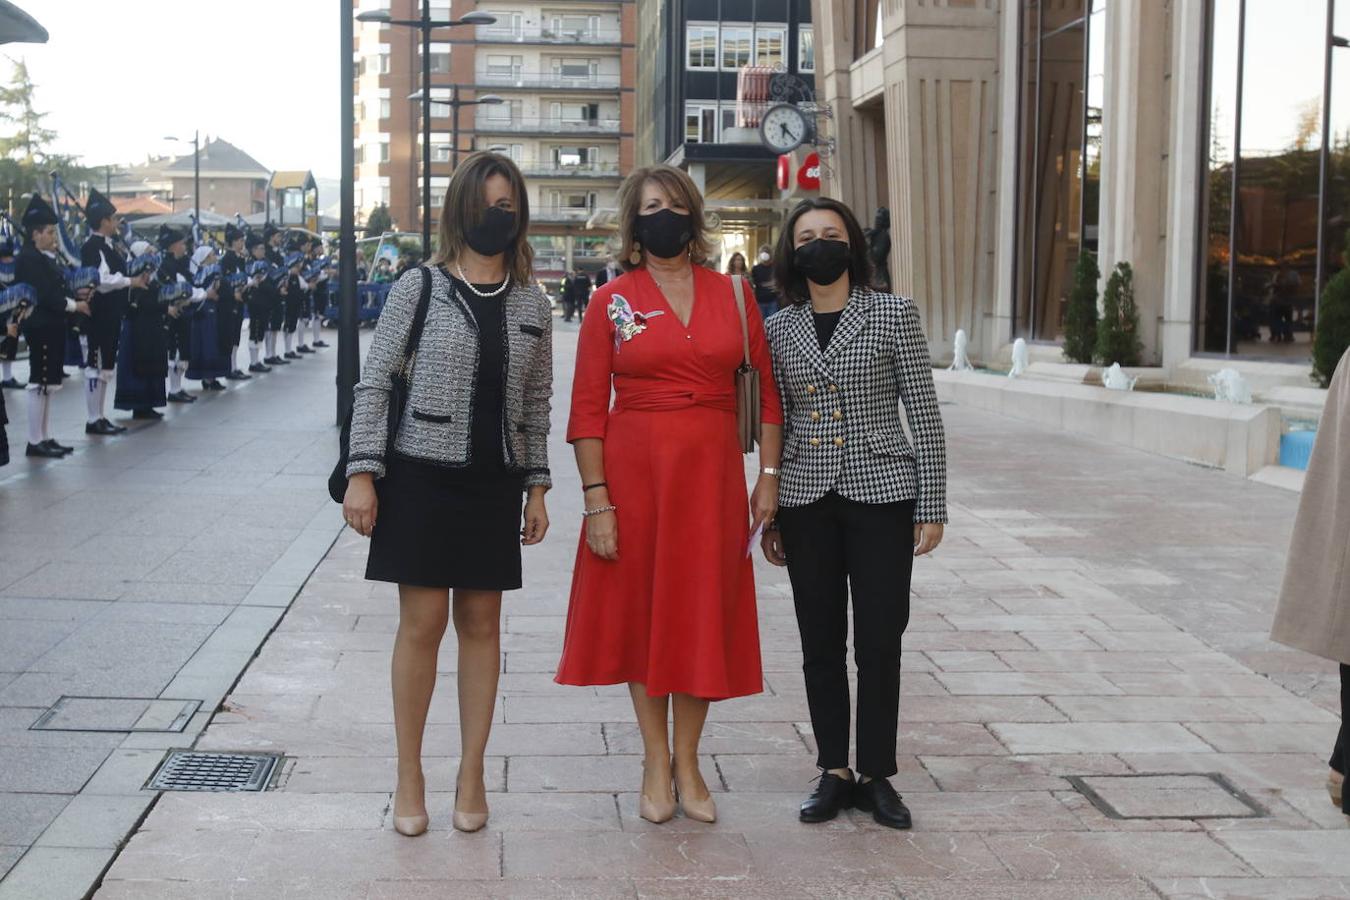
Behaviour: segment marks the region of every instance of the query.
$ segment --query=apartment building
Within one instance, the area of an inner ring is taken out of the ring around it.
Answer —
[[[574,266],[592,270],[605,264],[607,231],[597,223],[613,207],[621,177],[633,164],[634,6],[632,0],[486,0],[474,2],[431,2],[432,20],[446,20],[477,11],[496,16],[494,25],[437,29],[431,35],[432,99],[432,144],[431,188],[433,208],[439,211],[457,153],[461,156],[476,149],[492,149],[514,158],[528,180],[532,228],[529,237],[536,250],[536,272],[545,279]],[[406,98],[421,86],[421,49],[418,29],[363,23],[358,24],[358,121],[357,204],[363,215],[384,202],[399,229],[420,229],[420,107]],[[422,0],[364,0],[360,10],[386,9],[395,20],[420,18]]]

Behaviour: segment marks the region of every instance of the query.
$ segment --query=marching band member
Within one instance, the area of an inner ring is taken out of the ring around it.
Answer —
[[[248,380],[251,376],[238,369],[237,360],[244,315],[244,303],[241,291],[236,286],[233,279],[242,274],[247,261],[244,252],[246,238],[245,233],[233,224],[227,224],[225,230],[225,243],[227,248],[219,261],[225,279],[221,288],[221,296],[217,306],[218,323],[221,353],[227,357],[228,371],[225,377],[230,380]]]
[[[97,190],[91,190],[85,208],[90,235],[81,249],[82,266],[97,268],[101,279],[91,300],[92,316],[87,328],[87,354],[85,365],[87,416],[85,434],[105,436],[125,432],[127,428],[109,422],[104,413],[108,384],[115,374],[122,321],[125,316],[131,287],[144,287],[149,277],[143,273],[134,280],[128,277],[126,260],[111,240],[120,227],[120,219],[113,204]]]
[[[24,386],[13,377],[13,364],[17,358],[20,312],[16,310],[0,319],[4,331],[0,335],[0,389],[18,389]],[[15,257],[18,251],[18,241],[16,237],[7,234],[0,237],[0,288],[8,288],[14,283],[15,267]]]
[[[128,275],[141,281],[140,286],[133,286],[129,292],[127,315],[122,324],[114,400],[114,408],[132,411],[133,420],[158,420],[164,416],[154,408],[165,406],[167,402],[165,383],[167,372],[168,347],[164,308],[159,301],[159,286],[157,272],[162,260],[147,241],[135,241],[130,248],[132,257],[128,265]]]
[[[277,354],[277,335],[283,331],[285,320],[285,297],[287,290],[284,282],[279,286],[269,280],[274,289],[271,293],[265,339],[266,355],[264,361],[268,366],[289,365],[290,361]],[[275,267],[282,267],[284,262],[282,247],[285,239],[285,233],[269,222],[264,229],[264,234],[267,244],[266,259]]]
[[[29,346],[30,376],[28,386],[28,445],[25,454],[30,457],[60,458],[74,449],[58,443],[49,435],[50,394],[61,387],[67,315],[71,313],[90,315],[89,290],[81,290],[78,297],[70,297],[64,270],[56,255],[58,243],[57,224],[59,219],[54,209],[35,192],[31,198],[22,218],[22,224],[30,237],[16,259],[15,282],[31,285],[37,297],[23,324],[23,334]]]
[[[263,348],[270,316],[271,300],[265,278],[257,274],[260,267],[268,265],[265,238],[255,234],[248,234],[245,239],[245,246],[249,259],[244,268],[251,278],[242,293],[249,317],[249,351],[250,363],[248,371],[257,374],[270,372],[272,367],[262,361]]]
[[[183,389],[183,378],[189,365],[191,333],[191,316],[184,311],[171,309],[168,335],[169,381],[168,403],[194,403],[197,398]],[[158,278],[163,285],[181,282],[191,285],[191,262],[187,255],[186,237],[183,233],[162,224],[157,242],[164,253]],[[205,300],[208,294],[201,290],[194,290],[191,297],[194,302]]]
[[[311,295],[311,317],[310,321],[312,338],[310,347],[316,349],[327,348],[328,344],[322,340],[322,330],[323,314],[327,306],[329,267],[323,264],[319,269]],[[324,263],[323,253],[323,240],[316,235],[312,240],[312,256],[316,265]]]
[[[305,239],[297,237],[289,242],[283,264],[289,270],[289,276],[286,282],[283,325],[284,360],[298,360],[302,358],[295,348],[298,325],[303,312],[308,286],[299,273],[306,261],[305,247],[308,245]]]
[[[204,391],[223,391],[226,387],[219,379],[230,374],[228,361],[220,349],[220,309],[221,271],[214,248],[204,244],[195,249],[190,259],[190,273],[193,287],[205,293],[204,301],[189,315],[189,345],[187,379],[200,380]]]

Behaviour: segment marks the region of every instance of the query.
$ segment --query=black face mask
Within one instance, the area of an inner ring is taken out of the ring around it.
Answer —
[[[848,270],[851,260],[851,248],[846,242],[832,239],[815,239],[796,248],[794,252],[794,267],[808,280],[820,286],[826,286],[834,283]]]
[[[465,241],[473,251],[483,256],[491,257],[503,253],[516,237],[516,213],[496,206],[487,208],[479,222],[465,232]]]
[[[636,230],[636,235],[643,248],[655,256],[664,259],[674,258],[685,252],[693,236],[692,218],[690,214],[684,214],[665,208],[651,214],[639,215]]]

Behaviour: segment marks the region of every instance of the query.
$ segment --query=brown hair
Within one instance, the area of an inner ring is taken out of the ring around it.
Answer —
[[[486,182],[492,175],[502,175],[510,184],[515,205],[516,233],[505,251],[505,271],[516,285],[533,284],[533,250],[526,237],[529,225],[528,195],[524,179],[514,162],[506,156],[488,151],[470,153],[457,167],[451,177],[440,218],[438,234],[439,246],[433,261],[437,266],[455,262],[467,246],[464,231],[480,220],[485,211],[483,194]]]
[[[810,303],[810,294],[806,278],[795,268],[795,225],[802,215],[812,210],[828,210],[836,213],[843,220],[852,256],[847,271],[852,286],[871,288],[872,284],[872,270],[865,236],[857,218],[845,204],[828,197],[804,199],[789,212],[781,231],[773,258],[773,282],[786,301],[794,305]]]
[[[686,172],[674,166],[662,164],[634,170],[620,186],[617,199],[620,237],[619,263],[625,271],[632,271],[640,265],[632,263],[631,256],[639,245],[636,234],[644,186],[652,181],[662,188],[671,200],[686,207],[691,214],[693,235],[689,244],[690,259],[693,264],[704,264],[711,255],[711,246],[704,214],[703,198],[694,182]]]

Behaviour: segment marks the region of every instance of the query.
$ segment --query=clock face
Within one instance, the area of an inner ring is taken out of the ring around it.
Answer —
[[[780,104],[770,108],[761,121],[761,136],[764,143],[769,149],[781,154],[790,152],[799,146],[807,139],[808,125],[805,115],[795,106],[788,104]]]

